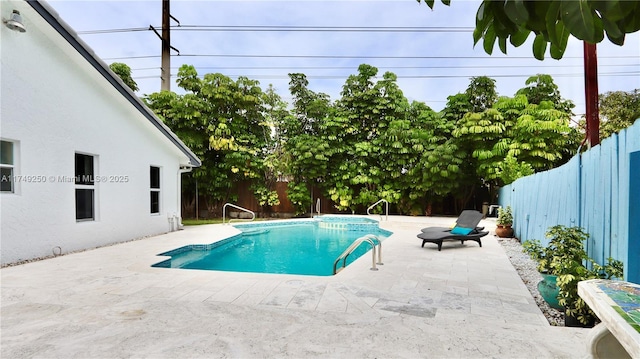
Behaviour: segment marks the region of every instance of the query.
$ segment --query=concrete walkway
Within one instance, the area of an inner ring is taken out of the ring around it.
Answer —
[[[474,242],[445,242],[441,253],[433,243],[421,248],[416,235],[424,226],[453,224],[452,218],[398,217],[380,224],[395,234],[383,242],[383,264],[378,271],[370,271],[371,256],[365,255],[334,277],[323,277],[223,272],[155,268],[149,266],[162,260],[157,254],[188,244],[205,243],[236,233],[234,227],[221,225],[188,227],[182,231],[8,268],[1,269],[1,358],[10,358],[332,358],[581,358],[586,356],[586,329],[550,327],[492,233],[484,238],[482,249]],[[490,229],[495,228],[494,222],[489,218],[480,223]]]

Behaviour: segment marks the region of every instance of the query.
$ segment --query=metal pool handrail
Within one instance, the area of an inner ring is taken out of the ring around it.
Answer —
[[[388,221],[389,205],[388,201],[384,199],[381,199],[369,207],[367,209],[367,215],[371,215],[370,210],[379,204],[383,202],[386,204],[385,207],[386,218],[384,219]],[[382,216],[381,217],[382,219]]]
[[[383,265],[381,257],[381,253],[382,249],[381,242],[376,235],[369,234],[364,236],[357,239],[334,261],[333,270],[333,276],[340,270],[344,269],[346,265],[346,261],[348,257],[361,243],[366,242],[370,244],[372,248],[372,266],[371,270],[378,271],[376,264]],[[377,264],[375,258],[376,256],[376,247],[378,247],[378,261]],[[342,266],[338,271],[337,266],[341,259],[342,261]],[[377,243],[377,246],[374,241],[374,239]]]
[[[230,203],[226,203],[223,207],[223,224],[225,223],[226,211],[226,207],[229,206],[246,212],[251,213],[252,217],[251,219],[247,219],[245,220],[247,221],[253,221],[255,218],[255,213],[252,211],[247,209]],[[234,219],[230,219],[228,223],[231,223]],[[246,219],[237,219],[235,220],[244,220]]]

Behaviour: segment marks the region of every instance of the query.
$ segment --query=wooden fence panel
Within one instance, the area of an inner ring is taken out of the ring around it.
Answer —
[[[549,243],[545,236],[549,223],[574,225],[577,221],[578,177],[579,158],[575,157],[563,166],[551,171],[540,172],[517,181],[501,190],[500,195],[500,203],[504,205],[511,205],[514,212],[514,228],[518,237],[524,240],[538,239],[544,244]]]
[[[286,192],[288,186],[288,182],[276,182],[275,187],[276,192],[278,193],[278,197],[280,204],[276,206],[273,206],[273,212],[278,213],[295,213],[295,208],[291,201],[289,200]]]
[[[580,156],[576,156],[563,166],[520,179],[500,190],[500,205],[511,205],[514,212],[514,228],[517,237],[524,241],[538,238],[544,244],[548,243],[544,235],[548,228],[557,224],[582,227],[591,236],[586,246],[588,254],[599,263],[604,264],[609,256],[622,261],[625,265],[625,279],[640,281],[640,189],[640,151],[640,121],[618,135],[612,136]]]
[[[627,239],[627,241],[623,241],[626,245],[626,254],[627,260],[625,264],[625,275],[628,280],[633,282],[640,283],[640,121],[636,121],[636,124],[626,131],[625,152],[626,158],[624,162],[625,169],[621,171],[621,177],[624,176],[624,183],[629,187],[621,190],[621,194],[626,189],[628,194],[621,203],[620,207],[624,210],[620,215],[621,219],[623,218],[627,220],[628,225],[623,227],[625,231],[620,233],[621,238]]]
[[[617,190],[618,194],[613,202],[619,205],[613,206],[612,215],[612,240],[613,244],[612,249],[612,257],[617,258],[621,258],[626,257],[629,252],[629,241],[625,239],[629,238],[629,227],[626,223],[631,223],[629,216],[629,203],[630,197],[624,194],[631,194],[629,177],[630,169],[630,163],[628,158],[620,156],[618,163],[618,177]],[[623,155],[631,152],[628,149],[627,139],[629,135],[630,131],[623,131],[618,136],[618,152]],[[628,270],[625,267],[625,272]]]
[[[607,169],[603,167],[602,146],[597,146],[583,155],[582,180],[583,187],[582,194],[583,211],[582,212],[582,221],[578,224],[584,228],[590,237],[586,244],[587,251],[598,263],[602,263],[601,247],[605,241],[603,229],[603,225],[605,214],[604,208],[606,204],[604,197],[603,173],[607,172]]]
[[[239,206],[250,210],[265,216],[272,215],[278,217],[287,217],[295,215],[296,211],[295,207],[288,198],[287,193],[288,182],[276,182],[275,187],[280,203],[279,205],[264,208],[260,206],[255,196],[251,190],[249,181],[238,182],[238,184],[235,189],[238,195],[238,199],[235,204]],[[316,201],[320,199],[320,213],[336,213],[333,201],[321,195],[321,190],[318,188],[313,188],[313,192],[309,192],[314,194],[313,201],[313,207],[305,208],[307,214],[312,210],[316,213]]]
[[[628,280],[633,282],[640,283],[640,190],[636,190],[640,188],[640,151],[631,152],[629,164],[631,164],[630,181],[630,187],[636,189],[632,191],[629,200],[628,212],[629,224],[628,231],[626,234],[629,239],[627,251],[628,255],[628,264],[625,268]]]

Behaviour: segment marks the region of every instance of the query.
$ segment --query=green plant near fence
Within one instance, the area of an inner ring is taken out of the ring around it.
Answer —
[[[606,265],[600,265],[588,255],[585,249],[585,244],[589,238],[589,234],[579,227],[568,227],[559,225],[548,228],[546,238],[550,241],[547,246],[542,246],[539,240],[531,240],[523,243],[523,250],[531,256],[538,264],[539,272],[558,276],[556,283],[560,290],[558,298],[559,304],[565,308],[565,314],[576,319],[585,325],[597,317],[578,294],[577,289],[578,282],[591,279],[604,279],[619,278],[623,276],[623,262],[609,257]]]

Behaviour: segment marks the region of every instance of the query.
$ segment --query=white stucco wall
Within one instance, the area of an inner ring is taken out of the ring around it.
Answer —
[[[35,182],[17,182],[15,194],[1,193],[1,241],[0,252],[2,264],[51,255],[54,247],[60,247],[63,253],[100,246],[167,232],[172,228],[167,216],[180,215],[179,198],[179,166],[188,163],[188,158],[140,113],[24,1],[2,1],[0,12],[3,18],[8,18],[14,8],[21,12],[27,32],[21,34],[1,25],[0,120],[0,138],[17,142],[16,176],[43,176]],[[97,155],[96,175],[106,177],[107,181],[95,184],[96,221],[77,222],[75,216],[75,183],[61,181],[61,176],[74,177],[75,152]],[[150,166],[161,167],[160,215],[150,214]],[[113,176],[127,176],[127,181],[115,182]]]

